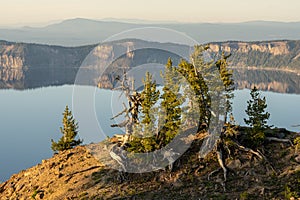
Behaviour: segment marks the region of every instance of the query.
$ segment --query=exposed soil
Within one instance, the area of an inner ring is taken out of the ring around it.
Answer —
[[[22,171],[14,175],[8,180],[0,185],[0,200],[12,199],[10,200],[44,199],[48,200],[67,199],[186,199],[296,199],[300,197],[300,150],[299,150],[287,143],[271,142],[265,144],[264,151],[267,161],[261,161],[254,156],[238,153],[232,158],[226,159],[226,163],[230,170],[227,181],[223,185],[223,176],[222,171],[212,174],[209,181],[207,176],[213,171],[220,168],[213,152],[204,160],[199,161],[198,154],[199,148],[201,144],[201,139],[196,139],[193,143],[189,150],[176,161],[171,172],[167,169],[153,172],[139,174],[135,173],[131,174],[110,169],[102,164],[83,146],[61,152],[33,167]],[[104,148],[111,144],[107,141],[99,144],[95,144],[99,149]],[[295,132],[285,136],[292,139],[298,135]],[[109,155],[103,153],[104,157]]]

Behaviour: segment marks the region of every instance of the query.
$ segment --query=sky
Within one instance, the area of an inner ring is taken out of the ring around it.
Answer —
[[[300,0],[105,0],[14,0],[1,0],[0,15],[0,25],[34,25],[49,23],[74,18],[102,19],[107,18],[132,19],[141,19],[155,21],[201,22],[239,22],[259,20],[272,21],[283,21],[287,22],[294,21],[300,21]]]

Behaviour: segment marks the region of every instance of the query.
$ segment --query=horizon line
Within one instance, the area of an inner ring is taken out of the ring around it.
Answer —
[[[151,25],[160,24],[194,24],[238,24],[266,22],[269,23],[300,23],[300,20],[296,21],[284,21],[257,19],[242,21],[200,21],[196,22],[190,21],[165,20],[155,20],[136,18],[115,18],[111,17],[96,19],[98,18],[96,18],[95,18],[73,17],[75,18],[55,19],[51,20],[42,22],[24,22],[8,24],[0,24],[0,28],[22,28],[26,27],[35,28],[41,28],[57,24],[60,24],[67,21],[78,20],[84,20],[98,22],[114,22],[128,24],[135,24],[148,25],[153,24]]]

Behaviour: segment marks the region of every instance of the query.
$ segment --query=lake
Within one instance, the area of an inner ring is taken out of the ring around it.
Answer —
[[[69,85],[50,87],[26,90],[0,90],[0,118],[1,130],[0,134],[1,138],[0,143],[0,181],[5,181],[13,174],[22,170],[40,163],[42,159],[47,159],[53,155],[51,148],[51,139],[58,140],[61,136],[59,129],[62,119],[62,113],[66,105],[72,108],[72,103],[73,86]],[[79,86],[83,93],[78,95],[85,97],[84,91],[89,90],[95,91],[93,94],[95,98],[95,114],[96,119],[100,122],[100,127],[98,132],[91,128],[91,133],[80,133],[80,137],[86,142],[97,142],[105,138],[122,131],[109,126],[114,122],[109,119],[120,110],[123,106],[117,107],[119,92],[83,86]],[[267,97],[268,110],[271,114],[269,124],[279,127],[283,127],[295,131],[299,131],[300,127],[294,127],[292,126],[300,124],[300,95],[275,93],[271,92],[262,92],[262,95]],[[246,108],[246,102],[250,97],[248,89],[235,91],[235,96],[233,108],[233,112],[236,120],[239,124],[244,125],[243,118],[247,116],[244,111]],[[79,122],[79,132],[80,130],[80,119]],[[111,99],[115,99],[112,103]],[[85,101],[78,101],[79,103]]]

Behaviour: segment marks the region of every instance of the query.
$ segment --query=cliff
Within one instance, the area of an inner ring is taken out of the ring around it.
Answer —
[[[17,43],[8,42],[4,41],[0,41],[0,86],[3,88],[14,88],[21,89],[39,87],[53,85],[71,84],[74,83],[74,78],[81,63],[85,57],[94,46],[86,46],[73,48],[54,46],[33,44]]]
[[[259,89],[264,90],[285,93],[300,93],[300,84],[299,80],[300,70],[300,41],[283,41],[247,42],[243,42],[237,41],[210,43],[210,51],[212,56],[219,57],[224,52],[231,55],[228,59],[229,66],[234,70],[234,78],[237,88],[241,89],[244,88],[252,88],[255,84]]]
[[[65,47],[34,44],[16,43],[0,41],[0,88],[10,88],[23,89],[54,85],[73,84],[78,73],[79,68],[85,62],[85,68],[80,72],[85,76],[85,81],[79,81],[79,84],[93,85],[97,85],[104,88],[112,88],[116,83],[116,78],[123,73],[124,69],[128,69],[150,63],[155,63],[164,65],[170,56],[176,65],[182,57],[188,60],[191,49],[187,46],[177,44],[165,43],[158,43],[132,39],[113,42],[104,43],[98,46],[94,45],[75,47]],[[298,81],[300,72],[300,41],[283,41],[247,42],[241,42],[235,41],[210,43],[210,58],[219,58],[222,52],[233,55],[228,59],[230,67],[234,70],[234,77],[237,88],[249,88],[254,85],[258,85],[260,89],[279,92],[294,93],[300,93],[300,82]],[[88,55],[90,60],[84,61]]]
[[[229,62],[232,67],[255,67],[268,68],[288,70],[294,71],[292,70],[300,71],[300,41],[283,41],[274,41],[252,42],[242,42],[236,41],[212,43],[210,44],[211,52],[219,55],[223,50],[226,54],[230,53],[233,55],[229,58]]]
[[[100,84],[105,88],[111,88],[113,84],[116,73],[122,74],[124,68],[133,67],[149,63],[161,63],[163,66],[171,56],[178,64],[180,57],[163,49],[166,48],[185,55],[189,51],[188,46],[172,44],[164,44],[152,42],[148,42],[139,40],[125,40],[112,43],[108,42],[97,46],[93,45],[78,47],[67,47],[32,44],[5,42],[7,41],[0,41],[0,88],[10,88],[23,89],[54,85],[73,84],[79,69],[83,62],[87,59],[88,66],[83,66],[82,72],[87,74],[86,80],[81,84],[96,85]],[[107,70],[103,67],[107,65],[111,66]]]

